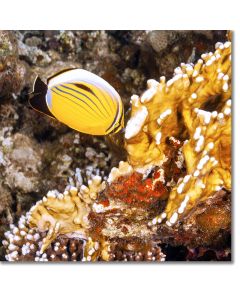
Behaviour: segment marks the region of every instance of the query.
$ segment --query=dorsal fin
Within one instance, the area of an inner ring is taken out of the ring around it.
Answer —
[[[33,90],[29,97],[29,103],[31,106],[33,108],[38,111],[47,115],[52,118],[56,119],[49,109],[46,102],[46,96],[48,89],[47,85],[41,80],[39,76],[37,76],[34,83]]]
[[[47,79],[47,84],[49,84],[50,80],[58,76],[59,76],[59,75],[71,70],[77,69],[79,68],[66,68],[68,69],[64,69],[53,75]]]

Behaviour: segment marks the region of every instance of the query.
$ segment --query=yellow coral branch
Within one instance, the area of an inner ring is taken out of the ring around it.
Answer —
[[[82,185],[79,190],[75,187],[71,187],[69,191],[67,189],[63,194],[53,191],[48,192],[47,197],[43,197],[43,200],[37,202],[35,206],[33,206],[28,214],[28,223],[31,228],[37,228],[41,232],[47,232],[47,236],[44,238],[41,252],[45,251],[51,243],[57,236],[62,235],[74,234],[76,236],[87,239],[87,229],[89,225],[88,217],[87,217],[90,211],[90,203],[96,198],[98,193],[105,187],[105,183],[101,182],[101,178],[99,176],[95,176],[92,180],[89,180],[89,187]]]
[[[132,105],[131,117],[126,127],[125,138],[125,146],[128,153],[128,160],[133,167],[138,170],[146,170],[160,164],[167,160],[167,138],[173,136],[184,141],[183,153],[187,171],[187,175],[179,180],[178,184],[171,191],[165,211],[150,224],[161,223],[165,217],[169,226],[174,225],[180,216],[194,208],[197,202],[204,201],[218,190],[222,188],[231,189],[231,164],[230,160],[231,126],[231,41],[223,43],[216,43],[216,52],[203,54],[196,64],[183,64],[175,70],[173,78],[166,82],[164,77],[160,77],[160,82],[153,80],[148,81],[148,89],[140,98],[134,94],[131,101]],[[211,112],[211,105],[215,110]]]

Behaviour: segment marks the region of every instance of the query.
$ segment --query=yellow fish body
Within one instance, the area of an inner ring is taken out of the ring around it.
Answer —
[[[108,83],[103,79],[92,73],[82,69],[70,69],[62,71],[47,79],[47,85],[37,76],[34,83],[33,92],[29,100],[30,105],[35,109],[51,117],[56,119],[70,127],[80,132],[95,135],[105,135],[118,132],[124,127],[124,114],[123,105],[120,97],[116,90]]]

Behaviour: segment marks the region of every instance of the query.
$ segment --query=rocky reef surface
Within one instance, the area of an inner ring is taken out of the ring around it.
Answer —
[[[231,180],[230,165],[231,121],[230,117],[231,97],[231,73],[229,36],[226,31],[0,31],[0,239],[3,243],[0,247],[0,260],[39,261],[149,261],[180,260],[231,260]],[[59,70],[70,67],[80,67],[99,75],[109,82],[121,95],[125,107],[126,123],[125,136],[118,136],[114,139],[89,136],[75,131],[32,110],[27,102],[34,78],[37,74],[44,80]],[[52,221],[42,221],[47,214]]]

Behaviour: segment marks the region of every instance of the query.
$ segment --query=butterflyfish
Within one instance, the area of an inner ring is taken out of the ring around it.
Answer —
[[[124,126],[124,113],[123,104],[119,95],[115,89],[110,84],[100,77],[88,71],[81,69],[66,69],[48,78],[46,84],[37,76],[34,83],[33,90],[29,99],[30,105],[36,110],[58,120],[77,131],[93,135],[106,135],[119,132]]]

